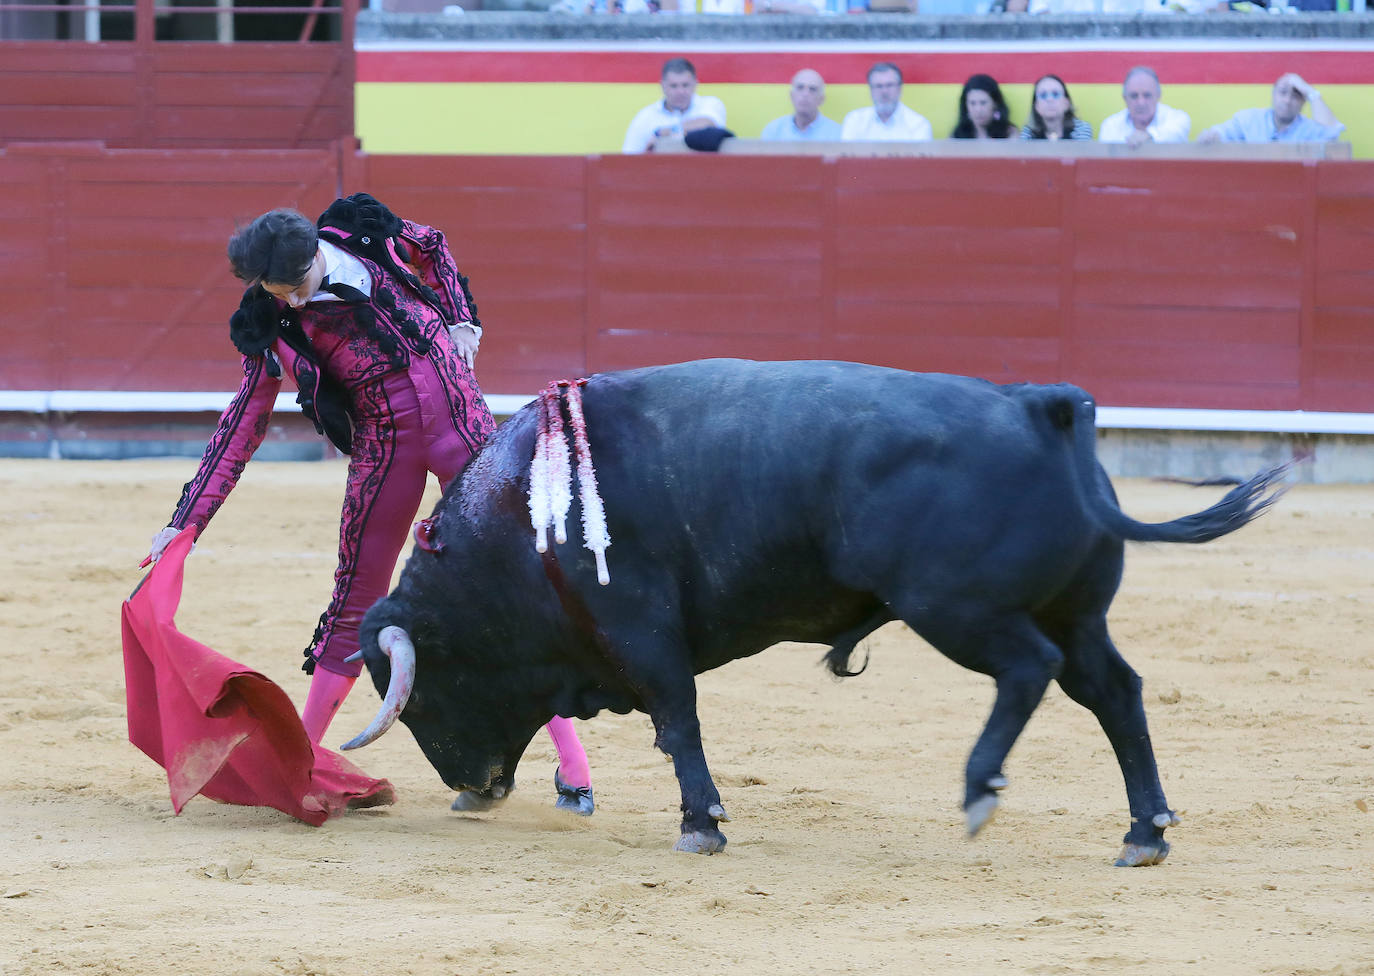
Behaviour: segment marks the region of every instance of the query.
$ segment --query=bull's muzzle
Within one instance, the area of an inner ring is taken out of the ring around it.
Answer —
[[[414,646],[407,632],[398,626],[387,626],[381,630],[378,636],[378,647],[390,660],[390,679],[384,700],[376,716],[364,731],[341,746],[341,750],[350,750],[369,744],[388,730],[395,722],[404,708],[414,687],[416,662]]]

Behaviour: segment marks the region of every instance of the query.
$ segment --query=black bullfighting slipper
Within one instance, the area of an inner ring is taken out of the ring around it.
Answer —
[[[558,810],[565,810],[580,816],[589,817],[594,813],[595,807],[592,786],[573,787],[563,782],[556,768],[555,775],[555,784],[558,795],[555,805]]]

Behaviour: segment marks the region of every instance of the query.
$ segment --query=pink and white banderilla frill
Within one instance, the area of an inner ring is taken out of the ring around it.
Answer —
[[[541,393],[539,399],[537,436],[530,471],[529,504],[532,524],[536,534],[536,550],[541,553],[548,550],[547,528],[553,526],[555,544],[567,542],[566,521],[571,502],[572,471],[561,403],[565,395],[577,461],[577,473],[585,547],[594,554],[599,584],[607,585],[610,581],[605,552],[610,543],[603,502],[598,491],[582,407],[581,390],[587,380],[551,382]]]

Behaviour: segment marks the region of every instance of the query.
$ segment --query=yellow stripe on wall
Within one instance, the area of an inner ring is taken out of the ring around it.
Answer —
[[[403,154],[542,154],[575,155],[619,152],[628,123],[637,111],[662,95],[658,85],[531,83],[359,83],[355,86],[356,134],[367,152]],[[1269,106],[1272,97],[1270,85],[1168,85],[1162,101],[1189,112],[1193,120],[1193,136],[1244,108]],[[792,111],[785,85],[701,85],[700,93],[715,95],[726,103],[729,128],[740,137],[756,138],[768,121]],[[1374,85],[1322,86],[1323,98],[1345,125],[1355,158],[1374,158]],[[959,85],[911,85],[905,87],[904,103],[931,120],[936,137],[946,136],[956,122]],[[1069,84],[1078,114],[1098,130],[1102,120],[1123,107],[1119,84],[1077,85]],[[829,85],[823,113],[839,122],[849,110],[871,104],[866,85]],[[1015,122],[1023,124],[1029,109],[1031,86],[1010,84],[1003,88]]]

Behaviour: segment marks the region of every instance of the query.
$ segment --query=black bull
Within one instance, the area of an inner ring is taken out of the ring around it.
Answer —
[[[399,714],[447,786],[501,798],[513,785],[513,771],[532,737],[553,715],[590,718],[602,709],[646,711],[680,781],[683,817],[677,849],[710,853],[726,844],[717,822],[727,819],[703,753],[693,676],[786,640],[831,645],[827,665],[844,675],[856,643],[886,621],[901,620],[951,660],[996,679],[996,704],[967,761],[964,805],[970,834],[987,822],[1006,783],[1002,764],[1052,679],[1096,717],[1115,750],[1125,781],[1131,818],[1119,864],[1157,864],[1168,852],[1163,829],[1178,822],[1160,786],[1137,675],[1116,651],[1105,618],[1122,576],[1124,541],[1204,542],[1240,528],[1273,503],[1279,471],[1262,472],[1201,513],[1149,525],[1124,516],[1095,453],[1094,403],[1076,386],[997,385],[966,377],[912,373],[848,363],[766,363],[714,360],[592,376],[584,390],[585,415],[610,535],[610,585],[599,586],[591,554],[574,541],[536,553],[527,497],[538,414],[529,406],[504,423],[435,508],[434,542],[412,553],[396,590],[369,611],[362,630],[363,655],[377,689],[391,695],[371,728],[350,745],[372,740]],[[390,688],[396,631],[398,627],[414,673]]]

